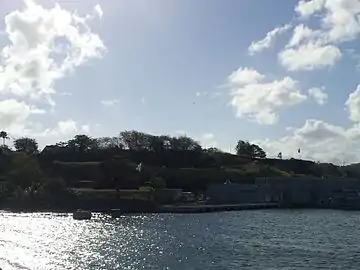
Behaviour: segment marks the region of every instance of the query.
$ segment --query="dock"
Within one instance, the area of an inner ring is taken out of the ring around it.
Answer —
[[[158,208],[157,211],[159,213],[199,213],[214,212],[233,211],[248,210],[263,209],[278,208],[281,206],[277,203],[255,203],[253,204],[232,204],[210,205],[206,204],[200,205],[201,204],[195,205],[164,205]]]

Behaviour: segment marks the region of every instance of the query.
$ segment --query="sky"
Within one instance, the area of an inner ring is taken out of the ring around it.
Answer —
[[[154,134],[187,135],[197,140],[205,147],[214,147],[233,152],[239,138],[258,144],[273,158],[280,152],[284,158],[292,157],[339,164],[360,163],[360,41],[360,0],[283,0],[273,1],[251,0],[109,0],[105,1],[95,0],[0,0],[0,130],[6,130],[12,139],[27,136],[37,139],[41,147],[71,138],[77,134],[87,134],[94,137],[115,136],[124,130],[136,130]]]

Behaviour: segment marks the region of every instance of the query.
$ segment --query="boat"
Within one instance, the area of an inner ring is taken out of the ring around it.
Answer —
[[[92,216],[92,215],[91,211],[81,210],[76,210],[73,214],[73,219],[78,220],[90,220]]]

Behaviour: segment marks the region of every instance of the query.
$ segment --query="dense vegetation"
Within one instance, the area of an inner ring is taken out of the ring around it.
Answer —
[[[236,155],[223,152],[215,148],[203,149],[198,142],[186,136],[174,137],[162,135],[157,136],[135,131],[124,131],[115,137],[93,138],[86,135],[77,135],[71,140],[47,146],[40,153],[36,140],[31,138],[19,138],[14,141],[14,149],[9,148],[6,144],[8,136],[3,130],[0,134],[3,143],[0,149],[0,202],[6,202],[7,205],[14,201],[18,202],[22,200],[26,202],[40,201],[48,204],[56,201],[56,205],[62,202],[66,203],[67,197],[71,195],[68,188],[91,187],[95,189],[135,189],[141,186],[150,185],[156,188],[180,188],[197,193],[203,191],[210,183],[221,183],[228,179],[234,182],[253,182],[255,177],[266,176],[294,177],[304,175],[319,176],[360,177],[356,166],[340,167],[330,164],[321,164],[310,161],[293,159],[283,160],[280,152],[277,159],[266,159],[266,154],[261,147],[245,141],[239,140],[236,146]]]

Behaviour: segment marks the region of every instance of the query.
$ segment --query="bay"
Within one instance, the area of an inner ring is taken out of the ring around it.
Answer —
[[[360,269],[360,248],[358,239],[360,234],[360,212],[324,210],[257,210],[248,211],[213,213],[191,215],[187,214],[163,214],[129,215],[115,219],[99,214],[89,221],[74,221],[71,215],[61,215],[53,213],[0,213],[0,266],[3,270],[12,269],[159,269],[260,269],[272,270],[282,269]]]

